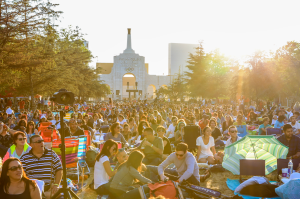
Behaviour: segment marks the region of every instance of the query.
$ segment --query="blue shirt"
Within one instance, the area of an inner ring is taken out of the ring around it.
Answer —
[[[284,124],[283,120],[282,122],[280,122],[277,120],[274,125],[274,128],[281,128]]]
[[[271,125],[267,124],[267,126],[264,126],[264,124],[261,124],[259,127],[259,131],[258,135],[262,135],[262,133],[266,134],[266,132],[264,132],[263,133],[262,128],[273,127]]]
[[[286,146],[289,147],[289,153],[288,151],[287,157],[293,156],[294,155],[298,152],[300,152],[300,138],[294,135],[292,135],[292,138],[288,141],[286,138],[285,134],[284,134],[279,137],[276,139]]]

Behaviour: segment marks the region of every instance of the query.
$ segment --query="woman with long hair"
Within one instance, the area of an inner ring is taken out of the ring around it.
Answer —
[[[22,166],[22,164],[19,159],[15,158],[8,158],[4,163],[2,169],[0,180],[0,198],[7,199],[42,199],[41,194],[39,189],[36,183],[33,181],[27,178]]]
[[[35,127],[35,123],[33,121],[29,121],[31,122],[28,122],[26,131],[27,135],[26,133],[27,141],[27,143],[30,143],[30,139],[33,135],[37,135],[38,133],[38,131]]]
[[[162,126],[166,128],[167,128],[166,123],[163,119],[161,115],[159,114],[157,117],[157,124]]]
[[[115,140],[113,141],[121,142],[126,145],[128,145],[128,144],[123,135],[122,135],[120,130],[121,130],[120,124],[116,122],[117,123],[112,124],[112,126],[110,128],[110,132],[105,135],[105,141],[109,140],[110,139]]]
[[[13,157],[20,159],[21,156],[25,153],[30,151],[31,149],[31,148],[26,141],[27,139],[26,134],[20,131],[19,132],[15,132],[13,136],[13,144],[8,150],[6,153],[6,154],[3,159],[3,161],[5,161],[10,158]]]
[[[135,198],[133,199],[140,198],[140,196],[138,188],[136,188],[132,187],[137,180],[141,183],[144,184],[152,183],[151,179],[146,178],[140,173],[142,169],[142,161],[144,157],[144,155],[139,151],[133,151],[129,156],[127,161],[120,165],[118,169],[118,171],[114,177],[110,185],[110,191],[114,198],[122,199]],[[149,193],[149,189],[147,185],[146,186],[145,184],[144,189],[145,194]]]
[[[228,127],[232,125],[233,125],[233,120],[231,116],[230,115],[226,115],[225,118],[225,122],[223,122],[222,126],[222,130],[225,135],[226,132],[226,135],[228,131]]]
[[[140,121],[139,125],[138,126],[138,132],[135,137],[132,141],[132,143],[135,143],[135,141],[142,141],[144,139],[143,130],[148,127],[150,127],[149,123],[145,121]]]
[[[200,163],[205,163],[208,161],[209,164],[214,164],[215,162],[214,156],[216,153],[214,141],[214,139],[211,135],[211,131],[212,131],[210,127],[205,127],[203,131],[203,135],[198,137],[196,141],[196,144],[198,148],[197,151],[197,161]]]
[[[109,177],[113,177],[115,175],[116,171],[117,170],[112,171],[110,164],[109,158],[115,154],[116,154],[118,148],[118,144],[114,140],[108,139],[105,143],[100,153],[96,156],[96,160],[94,168],[94,188],[100,196],[101,195],[106,195],[110,192],[108,191],[109,187]]]
[[[19,131],[25,132],[27,127],[27,121],[23,119],[20,119],[17,126],[14,128],[14,130]]]

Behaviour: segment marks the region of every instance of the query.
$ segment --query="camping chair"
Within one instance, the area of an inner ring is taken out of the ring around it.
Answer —
[[[277,159],[277,171],[278,175],[282,174],[282,169],[284,168],[288,168],[289,159]],[[293,165],[293,169],[294,171],[296,167],[297,168],[300,163],[300,159],[292,159]]]
[[[245,137],[247,134],[247,125],[238,125],[236,126],[237,128],[239,138],[240,137]]]
[[[242,179],[242,175],[262,176],[265,176],[265,160],[254,160],[244,159],[240,159],[240,182],[241,184],[244,180]]]
[[[86,162],[87,143],[87,136],[80,136],[78,137],[79,141],[78,158],[79,158],[77,166],[77,170],[80,172],[84,169],[82,168],[86,168],[85,173],[85,174],[89,174],[90,172],[90,170]]]
[[[77,163],[78,156],[79,144],[79,140],[78,138],[74,138],[66,137],[65,139],[65,143],[66,153],[65,151],[66,157],[66,167],[67,169],[74,168],[79,172],[77,172],[76,173],[78,177],[78,183],[79,181],[80,173],[78,173],[81,171],[78,171],[78,162]],[[53,151],[58,155],[61,160],[62,160],[61,155],[61,150],[60,146],[61,144],[61,140],[59,139],[55,140],[54,139],[52,146]]]
[[[197,149],[196,142],[197,138],[201,135],[201,130],[199,126],[193,125],[188,125],[184,127],[184,141],[187,145],[188,143],[188,149],[189,151],[193,151]]]
[[[282,131],[281,128],[267,128],[267,132],[266,135],[272,135],[277,136],[282,135]]]
[[[91,136],[89,131],[87,130],[84,131],[85,136],[87,136],[87,149],[91,144]]]
[[[44,122],[40,123],[40,126],[38,127],[38,131],[41,132],[44,130],[48,129],[49,126],[52,125],[52,122]]]

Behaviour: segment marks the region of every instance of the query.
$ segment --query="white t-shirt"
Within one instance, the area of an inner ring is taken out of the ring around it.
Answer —
[[[298,131],[300,128],[300,123],[296,122],[295,125],[294,124],[293,126],[291,122],[287,123],[292,125],[291,126],[293,127],[293,130],[294,134],[298,133]]]
[[[169,139],[174,137],[175,126],[174,128],[173,124],[170,124],[168,129],[167,132],[170,131],[170,133],[168,137]]]
[[[106,171],[105,170],[103,163],[110,160],[109,159],[107,156],[104,156],[100,158],[98,162],[97,160],[95,163],[94,170],[94,188],[96,189],[100,186],[104,184],[108,183],[109,179],[109,177]]]

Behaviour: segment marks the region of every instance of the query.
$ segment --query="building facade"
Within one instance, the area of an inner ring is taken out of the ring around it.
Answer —
[[[100,67],[101,71],[101,74],[99,74],[99,79],[109,86],[111,93],[110,97],[115,100],[134,99],[138,99],[142,100],[147,99],[155,99],[155,91],[161,87],[169,85],[171,81],[171,76],[166,76],[148,75],[148,69],[149,65],[145,63],[145,57],[141,56],[134,51],[131,46],[131,29],[128,29],[127,40],[127,48],[119,55],[114,57],[114,63],[97,63],[96,67]]]
[[[196,50],[197,47],[199,47],[199,44],[194,44],[174,43],[169,43],[168,50],[168,74],[171,75],[180,74],[178,73],[184,74],[184,72],[188,71],[188,68],[186,67],[189,56],[190,53],[194,54]]]

